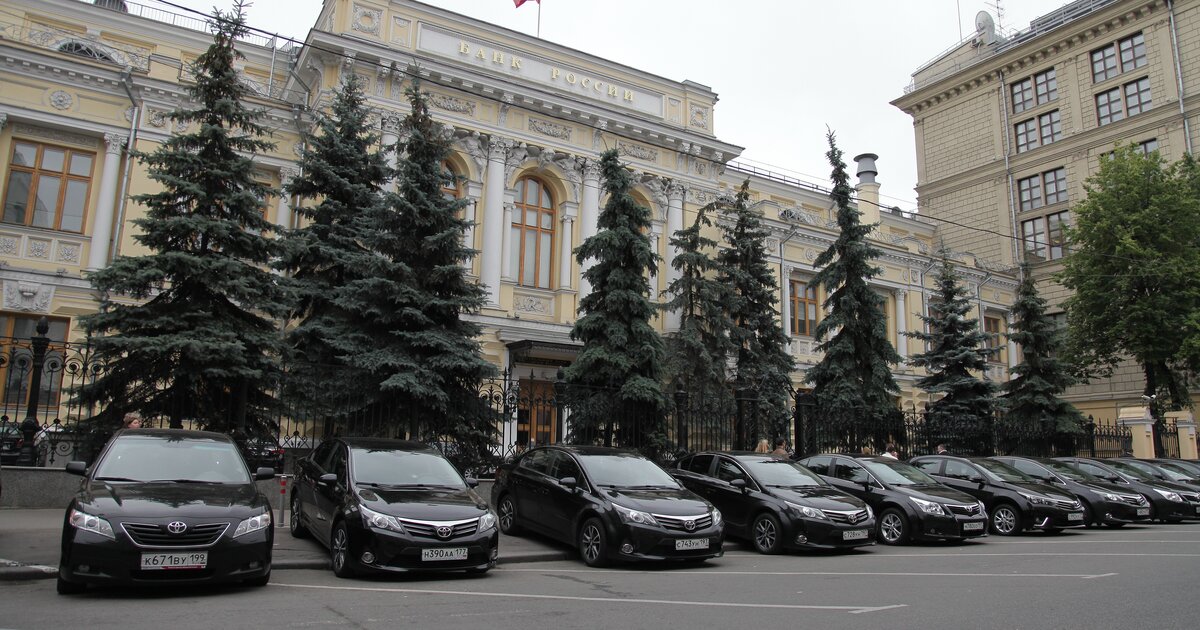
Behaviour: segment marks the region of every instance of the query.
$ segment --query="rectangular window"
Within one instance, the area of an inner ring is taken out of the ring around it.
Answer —
[[[808,284],[803,281],[789,279],[791,318],[790,329],[792,335],[814,336],[818,311],[816,287]]]
[[[32,358],[31,338],[36,334],[36,324],[41,317],[6,313],[0,313],[0,338],[4,338],[4,359],[8,365],[6,377],[3,381],[3,400],[6,406],[24,405],[28,401],[32,375],[30,369],[20,369],[20,365],[29,365]],[[68,321],[64,319],[48,319],[49,329],[47,336],[50,340],[46,355],[46,365],[41,376],[39,403],[52,412],[54,406],[58,405],[63,373],[61,368],[64,352],[62,344],[67,339]]]
[[[1059,168],[1043,174],[1044,204],[1048,205],[1067,201],[1067,189],[1065,168]]]
[[[1039,217],[1022,222],[1022,231],[1023,249],[1027,260],[1053,260],[1062,258],[1066,250],[1064,229],[1069,223],[1069,211],[1063,211],[1043,217]]]
[[[1138,33],[1115,43],[1093,51],[1091,57],[1093,80],[1098,83],[1124,73],[1143,67],[1148,63],[1146,53],[1145,40],[1142,33]]]
[[[1022,81],[1014,83],[1011,87],[1012,91],[1013,109],[1013,113],[1021,113],[1034,106],[1034,100],[1033,83],[1031,79],[1026,79]]]
[[[1118,87],[1096,95],[1096,105],[1097,117],[1099,125],[1105,125],[1124,119],[1124,112],[1121,97],[1121,91]]]
[[[1026,260],[1041,260],[1045,259],[1046,247],[1044,225],[1044,219],[1041,217],[1022,222],[1022,238],[1023,248]]]
[[[1036,102],[1040,105],[1051,101],[1057,99],[1057,83],[1055,70],[1052,68],[1044,72],[1034,76],[1034,80],[1036,87]]]
[[[1037,126],[1035,118],[1017,123],[1015,127],[1016,137],[1016,145],[1018,153],[1024,152],[1039,147]]]
[[[1158,144],[1156,139],[1153,138],[1139,143],[1139,146],[1143,153],[1148,154],[1158,150]]]
[[[1121,40],[1118,44],[1120,55],[1120,62],[1121,72],[1128,72],[1146,65],[1147,61],[1144,36],[1141,32],[1128,38]]]
[[[1126,115],[1131,116],[1150,110],[1152,106],[1149,78],[1144,77],[1136,81],[1124,85],[1125,103],[1125,107]]]
[[[82,233],[96,153],[16,139],[13,143],[13,151],[6,180],[2,222],[72,232]]]
[[[1095,83],[1101,82],[1109,78],[1118,74],[1117,67],[1118,67],[1115,46],[1111,45],[1092,52],[1091,57],[1093,77]]]
[[[1033,177],[1025,178],[1018,181],[1019,197],[1020,208],[1022,211],[1039,209],[1043,204],[1043,199],[1041,189],[1041,176],[1035,176]]]
[[[1038,117],[1041,144],[1046,145],[1058,141],[1061,137],[1061,125],[1060,114],[1058,110],[1054,110]]]
[[[1063,258],[1065,247],[1065,238],[1064,227],[1069,223],[1069,212],[1065,211],[1046,216],[1047,226],[1048,258],[1052,260]]]
[[[985,339],[984,344],[985,348],[998,351],[989,355],[988,361],[992,363],[1003,364],[1007,363],[1007,351],[1006,341],[1004,336],[1005,330],[1004,321],[1001,317],[991,316],[984,316],[984,332],[988,335]]]

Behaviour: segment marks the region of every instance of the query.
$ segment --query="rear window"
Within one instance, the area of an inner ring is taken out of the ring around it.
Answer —
[[[251,478],[244,462],[233,443],[212,440],[125,435],[117,437],[95,469],[94,479],[105,481],[132,481],[141,482],[164,481],[218,483],[249,483]]]

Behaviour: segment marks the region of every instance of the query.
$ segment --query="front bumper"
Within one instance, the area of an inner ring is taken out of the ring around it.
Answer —
[[[702,560],[723,556],[724,524],[698,529],[691,532],[676,531],[664,528],[630,523],[622,523],[610,529],[609,559],[623,561],[653,561]],[[689,548],[679,549],[680,541]]]
[[[1083,509],[1069,510],[1056,507],[1034,504],[1029,512],[1027,528],[1049,530],[1084,527],[1085,523]]]
[[[469,535],[445,540],[359,527],[352,528],[350,534],[349,555],[356,567],[367,571],[384,572],[436,572],[466,570],[484,571],[493,568],[497,563],[499,533],[496,527]],[[466,558],[446,559],[423,558],[424,550],[436,550],[434,555],[442,557],[453,554],[453,550],[466,550]]]
[[[1119,524],[1147,522],[1152,521],[1152,508],[1148,502],[1142,505],[1135,505],[1128,503],[1105,500],[1102,504],[1104,512],[1099,519],[1104,524]]]
[[[791,516],[785,526],[785,548],[794,549],[847,549],[875,544],[876,520],[872,517],[853,524],[835,522],[828,520],[796,516]]]
[[[986,514],[981,511],[978,515],[959,515],[941,516],[922,512],[913,522],[912,534],[913,538],[956,540],[986,536],[988,527],[988,519]]]

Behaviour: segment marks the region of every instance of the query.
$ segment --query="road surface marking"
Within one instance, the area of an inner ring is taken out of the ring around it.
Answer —
[[[701,571],[673,572],[668,575],[708,576],[713,575],[752,575],[775,576],[871,576],[888,577],[892,576],[907,577],[1008,577],[1031,578],[1073,578],[1090,579],[1113,576],[1118,573],[1099,574],[1002,573],[902,572],[828,572],[814,571],[802,572],[780,571],[730,571],[715,569],[709,569]],[[507,569],[497,568],[496,571],[551,574],[558,573],[582,573],[607,574],[621,573],[634,574],[645,574],[645,572],[633,571],[598,570],[578,569]]]

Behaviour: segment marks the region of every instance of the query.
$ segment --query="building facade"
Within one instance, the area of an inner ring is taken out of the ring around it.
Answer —
[[[1084,181],[1099,170],[1100,157],[1119,143],[1137,142],[1145,151],[1158,150],[1165,160],[1174,161],[1194,150],[1200,104],[1195,95],[1200,86],[1200,2],[1189,0],[1079,0],[1034,20],[1026,30],[1006,36],[997,32],[987,13],[978,16],[976,33],[915,72],[906,93],[892,103],[912,116],[917,147],[919,212],[939,223],[938,232],[954,248],[1007,268],[1024,259],[1031,262],[1042,293],[1056,310],[1069,293],[1051,280],[1065,254],[1062,226],[1071,223],[1071,205],[1085,198]],[[1106,422],[1117,418],[1120,407],[1139,406],[1145,378],[1135,364],[1127,362],[1112,377],[1071,388],[1067,397],[1083,412]]]
[[[652,282],[657,300],[673,278],[670,234],[692,223],[698,208],[732,192],[749,178],[752,202],[772,232],[769,247],[778,275],[782,323],[799,366],[793,382],[802,389],[804,369],[819,360],[813,330],[822,313],[823,291],[809,285],[815,257],[837,237],[829,193],[819,186],[737,164],[741,148],[716,136],[717,93],[697,82],[671,80],[421,3],[404,0],[328,0],[303,45],[249,37],[238,46],[246,58],[242,72],[273,134],[274,150],[256,157],[261,180],[277,187],[296,177],[301,135],[348,74],[362,76],[385,144],[396,142],[399,121],[409,109],[404,89],[418,76],[436,117],[455,138],[451,167],[465,182],[455,193],[469,198],[467,217],[474,225],[463,237],[478,253],[469,263],[469,274],[487,288],[487,305],[471,317],[483,326],[482,348],[489,361],[519,377],[527,391],[546,390],[579,350],[569,337],[580,296],[589,291],[572,250],[593,234],[603,201],[598,154],[613,147],[639,176],[635,196],[653,211],[651,241],[664,262]],[[38,316],[48,316],[59,341],[82,336],[75,319],[98,305],[86,275],[119,255],[138,255],[132,221],[144,211],[128,197],[153,189],[143,167],[129,157],[129,148],[148,152],[175,130],[166,113],[187,104],[188,64],[212,41],[201,19],[153,10],[128,2],[65,0],[9,0],[0,21],[0,121],[0,170],[4,175],[4,218],[0,228],[0,278],[4,293],[2,335],[27,335]],[[904,358],[923,350],[902,333],[918,328],[933,285],[935,226],[926,219],[880,207],[875,155],[857,157],[859,207],[866,221],[881,224],[872,237],[884,253],[875,287],[887,301],[889,333]],[[1011,270],[968,253],[954,252],[988,330],[1005,330],[1016,285]],[[295,199],[265,199],[264,215],[282,228],[296,227]],[[901,405],[920,404],[923,394],[912,387],[918,372],[900,364]],[[1010,348],[999,355],[987,376],[1004,381],[1017,354]],[[655,323],[664,334],[678,328],[678,319],[668,312]]]

